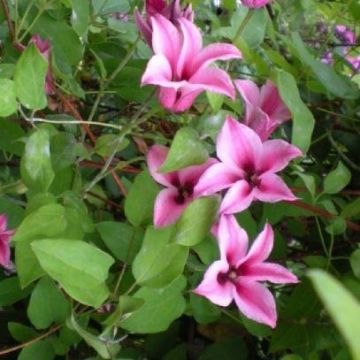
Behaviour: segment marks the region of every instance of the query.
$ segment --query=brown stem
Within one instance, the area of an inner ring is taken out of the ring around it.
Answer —
[[[307,204],[301,201],[294,201],[292,202],[288,202],[288,204],[292,205],[299,208],[309,211],[326,219],[331,220],[337,217],[338,216],[334,215],[323,209],[309,204]],[[354,223],[348,220],[345,220],[348,227],[349,228],[357,232],[360,232],[360,225],[356,223]]]
[[[87,194],[102,201],[108,205],[121,210],[123,208],[117,204],[113,201],[109,199],[107,199],[93,192],[89,191]]]
[[[13,347],[0,351],[0,356],[13,352],[20,350],[37,342],[43,339],[48,337],[59,330],[62,326],[63,325],[57,325],[49,330],[49,331],[31,340]]]
[[[75,107],[73,105],[58,89],[54,89],[57,95],[66,106],[71,114],[78,120],[80,121],[84,121],[82,117]],[[126,196],[127,194],[126,188],[116,173],[115,170],[111,170],[111,174],[117,186],[123,195]],[[96,137],[93,133],[88,125],[89,124],[85,123],[81,124],[84,130],[94,145],[95,144],[97,139]],[[103,157],[103,160],[106,161],[106,158]]]
[[[1,0],[2,4],[2,5],[7,22],[10,35],[13,42],[15,41],[15,32],[13,24],[11,19],[10,14],[8,7],[7,2],[6,0]]]

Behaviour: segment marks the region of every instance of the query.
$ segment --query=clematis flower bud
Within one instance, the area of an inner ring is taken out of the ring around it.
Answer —
[[[177,19],[184,18],[192,22],[194,16],[191,4],[181,9],[180,0],[171,0],[169,4],[163,0],[145,0],[145,19],[137,9],[135,12],[135,20],[138,27],[144,39],[151,48],[152,46],[152,32],[153,30],[151,21],[151,17],[158,15],[162,15],[172,23],[177,25]]]

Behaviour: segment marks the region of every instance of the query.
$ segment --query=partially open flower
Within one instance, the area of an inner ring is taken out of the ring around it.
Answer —
[[[141,81],[142,85],[148,84],[159,86],[159,101],[166,108],[176,112],[181,112],[189,109],[197,96],[202,92],[206,90],[225,95],[235,99],[235,89],[230,77],[227,72],[221,69],[208,66],[216,60],[228,60],[241,58],[241,53],[234,45],[223,43],[214,43],[202,49],[202,37],[197,27],[191,22],[183,18],[178,20],[179,28],[174,26],[171,22],[161,15],[152,16],[152,42],[155,55],[150,59]]]
[[[183,8],[181,8],[180,4],[180,0],[171,0],[169,4],[164,0],[146,0],[145,3],[145,20],[141,15],[141,14],[137,9],[135,12],[135,20],[138,27],[144,39],[151,48],[152,46],[152,28],[151,17],[158,14],[163,16],[171,22],[176,25],[179,18],[184,18],[190,21],[193,21],[194,14],[193,13],[191,3]]]
[[[250,80],[236,80],[235,84],[245,103],[245,117],[244,121],[246,125],[252,128],[260,137],[263,141],[269,138],[276,128],[291,118],[291,114],[281,98],[277,87],[269,80],[259,89],[257,85]]]

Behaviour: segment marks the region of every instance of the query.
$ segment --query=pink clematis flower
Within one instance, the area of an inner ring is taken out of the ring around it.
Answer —
[[[10,241],[15,232],[14,230],[8,230],[7,227],[7,217],[5,214],[1,214],[0,217],[0,263],[3,267],[8,268],[10,263]]]
[[[235,84],[245,103],[246,109],[245,120],[245,124],[250,127],[264,140],[270,137],[274,130],[280,125],[291,118],[291,113],[281,99],[277,87],[269,80],[259,89],[255,83],[249,80],[236,80]]]
[[[270,4],[271,0],[241,0],[242,5],[246,7],[253,8],[260,8],[266,6],[269,2]]]
[[[277,202],[282,200],[291,201],[296,200],[296,198],[281,178],[275,174],[285,168],[291,160],[301,155],[301,151],[294,146],[282,140],[269,140],[262,143],[258,135],[250,128],[228,117],[218,136],[216,146],[217,156],[222,162],[213,165],[203,174],[194,190],[197,195],[209,195],[225,189],[229,188],[224,197],[220,209],[220,214],[232,214],[246,210],[255,199],[265,202]]]
[[[196,198],[194,194],[193,190],[200,177],[207,168],[217,161],[211,158],[202,165],[191,166],[174,172],[166,173],[157,172],[166,159],[168,152],[168,148],[158,145],[153,145],[150,149],[147,155],[147,162],[150,173],[156,182],[166,187],[158,195],[155,202],[154,213],[154,223],[155,227],[163,227],[175,223],[190,202]]]
[[[157,15],[151,18],[153,31],[152,36],[152,44],[155,55],[150,60],[141,81],[142,85],[150,84],[159,86],[159,101],[166,108],[178,112],[184,111],[191,107],[194,100],[202,91],[207,90],[228,96],[233,99],[235,98],[235,90],[229,75],[223,70],[208,65],[216,60],[227,60],[241,58],[241,54],[237,48],[231,44],[217,43],[208,46],[202,49],[202,37],[197,27],[191,22],[182,17],[178,20],[179,28],[175,27],[171,22],[161,15]]]
[[[158,14],[163,16],[173,23],[173,24],[177,25],[177,20],[181,18],[185,18],[192,22],[194,17],[191,4],[189,4],[182,9],[180,5],[180,0],[171,0],[169,4],[164,0],[145,0],[145,6],[146,18],[144,19],[141,14],[137,9],[135,12],[135,20],[139,30],[147,44],[152,48],[152,28],[151,17]]]
[[[205,297],[215,304],[222,306],[228,306],[234,300],[238,308],[246,317],[274,328],[277,320],[276,307],[275,301],[270,291],[258,281],[267,281],[278,284],[297,283],[298,278],[281,265],[264,261],[269,257],[273,247],[274,237],[272,227],[267,224],[255,240],[248,252],[248,238],[246,232],[241,229],[234,216],[222,216],[219,223],[217,236],[220,249],[220,259],[212,264],[205,273],[203,282],[193,291],[197,294]]]

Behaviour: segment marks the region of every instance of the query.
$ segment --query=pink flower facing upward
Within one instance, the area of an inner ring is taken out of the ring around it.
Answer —
[[[291,118],[291,113],[281,99],[277,88],[269,79],[260,90],[255,83],[249,80],[236,80],[235,84],[245,103],[246,108],[245,115],[245,124],[253,129],[259,135],[262,140],[266,140],[278,126]]]
[[[14,230],[8,230],[7,227],[7,217],[5,214],[1,214],[0,217],[0,263],[3,267],[7,268],[9,267],[10,259],[10,241],[15,232]]]
[[[269,2],[270,4],[271,0],[241,0],[242,5],[246,7],[253,8],[260,8],[266,6]]]
[[[168,152],[168,148],[154,144],[150,149],[147,155],[147,162],[150,173],[156,182],[166,187],[158,195],[155,202],[154,213],[154,223],[155,227],[163,227],[175,223],[190,202],[196,198],[193,190],[200,177],[208,167],[217,161],[211,158],[205,163],[201,165],[191,166],[174,172],[166,173],[157,172],[166,159]]]
[[[139,30],[141,33],[144,39],[151,48],[152,46],[152,28],[151,17],[158,14],[163,16],[171,22],[176,25],[179,18],[185,18],[192,22],[194,17],[191,4],[188,5],[182,9],[180,5],[180,0],[171,0],[169,4],[164,0],[145,0],[145,6],[146,18],[144,19],[141,14],[137,9],[135,12],[135,20]]]
[[[218,136],[216,146],[217,156],[222,162],[212,165],[201,177],[195,189],[196,195],[209,195],[225,189],[229,188],[224,197],[220,209],[220,214],[232,214],[246,210],[255,199],[265,202],[277,202],[283,200],[292,201],[297,199],[280,177],[275,174],[285,168],[291,160],[301,155],[301,151],[297,148],[282,140],[269,140],[262,143],[258,135],[250,128],[228,117]]]
[[[184,111],[191,107],[194,100],[202,91],[207,90],[225,95],[235,99],[235,90],[229,75],[223,70],[208,66],[216,60],[227,60],[241,58],[241,54],[237,48],[231,44],[217,43],[208,46],[202,49],[202,37],[197,27],[191,22],[182,17],[178,20],[179,28],[175,27],[171,22],[161,15],[157,15],[151,18],[153,31],[152,36],[153,49],[155,54],[150,60],[141,81],[142,85],[150,84],[159,86],[159,101],[166,108],[178,112]]]
[[[270,291],[258,281],[267,281],[278,284],[297,283],[297,277],[282,266],[265,261],[269,256],[273,248],[274,234],[271,226],[267,224],[255,240],[248,252],[248,238],[246,233],[238,224],[234,216],[222,216],[218,228],[218,238],[220,250],[220,259],[212,264],[205,273],[203,280],[194,292],[199,295],[203,296],[219,306],[228,306],[234,300],[238,308],[246,317],[274,328],[277,320],[276,307],[275,301]]]

